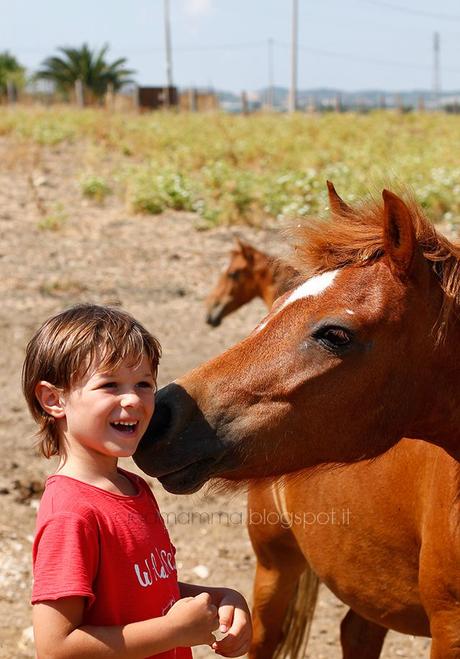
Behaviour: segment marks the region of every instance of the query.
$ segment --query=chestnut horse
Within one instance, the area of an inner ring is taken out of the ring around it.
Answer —
[[[431,659],[460,659],[460,402],[458,346],[460,342],[460,248],[437,233],[413,201],[406,202],[387,190],[383,192],[383,206],[369,203],[353,209],[345,205],[330,187],[332,213],[329,221],[307,223],[297,234],[297,254],[304,281],[276,302],[271,312],[248,338],[159,391],[154,418],[135,455],[138,466],[159,479],[168,491],[182,494],[196,491],[209,479],[251,483],[251,511],[279,510],[278,524],[250,524],[250,532],[257,556],[254,602],[254,636],[250,658],[265,659],[283,653],[290,636],[291,657],[298,656],[302,631],[308,627],[316,595],[317,575],[350,609],[340,628],[345,659],[378,659],[387,629],[432,637]],[[318,521],[324,512],[331,516],[326,525]],[[339,524],[332,519],[332,510],[338,511]],[[339,514],[349,510],[346,520]],[[312,515],[319,523],[309,524]]]
[[[229,264],[222,273],[215,287],[206,300],[207,311],[206,316],[206,322],[213,327],[219,326],[225,317],[257,297],[261,298],[270,310],[274,300],[291,288],[293,279],[298,273],[289,265],[242,241],[237,238],[237,246],[231,251]]]

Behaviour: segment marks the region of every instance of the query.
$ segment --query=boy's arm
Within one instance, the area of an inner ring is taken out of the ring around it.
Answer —
[[[34,605],[33,610],[34,635],[38,659],[58,658],[63,657],[67,659],[89,657],[122,657],[126,659],[139,659],[166,651],[181,645],[179,630],[167,623],[166,616],[120,626],[99,627],[95,626],[78,626],[82,618],[84,597],[69,597],[58,600]]]
[[[199,597],[179,600],[165,616],[132,623],[120,626],[80,626],[82,619],[85,600],[81,597],[70,597],[35,604],[33,608],[33,619],[35,642],[38,659],[94,659],[106,657],[125,659],[143,659],[147,656],[158,654],[179,647],[213,643],[215,639],[211,633],[217,626],[216,608],[212,605],[210,596],[204,594]]]

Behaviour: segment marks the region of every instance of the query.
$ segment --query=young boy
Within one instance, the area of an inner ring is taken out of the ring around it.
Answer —
[[[153,413],[160,344],[143,326],[123,311],[94,305],[79,305],[47,320],[28,344],[23,371],[23,391],[32,414],[39,425],[40,447],[43,456],[59,455],[57,472],[48,478],[38,514],[36,533],[33,549],[34,583],[32,596],[34,633],[38,658],[76,658],[119,657],[137,659],[152,657],[190,659],[192,645],[207,644],[223,656],[236,657],[247,651],[251,635],[250,615],[244,598],[238,592],[224,588],[210,588],[178,583],[173,547],[150,488],[141,477],[117,467],[118,458],[133,455]],[[217,628],[228,635],[217,642],[212,633]]]

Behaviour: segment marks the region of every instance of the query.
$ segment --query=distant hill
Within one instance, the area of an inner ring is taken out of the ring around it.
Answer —
[[[298,108],[303,109],[312,105],[321,108],[336,107],[339,102],[342,107],[366,108],[385,107],[417,107],[423,104],[427,109],[442,105],[460,105],[460,91],[447,91],[440,93],[438,98],[429,90],[420,89],[399,91],[391,91],[382,89],[349,91],[344,91],[337,88],[315,88],[298,91]],[[241,106],[241,96],[227,91],[216,91],[222,106],[236,109]],[[288,88],[276,86],[273,90],[273,98],[274,106],[281,110],[287,108],[289,93]],[[263,88],[254,92],[248,92],[248,98],[251,106],[256,107],[266,104],[269,97],[269,88]]]

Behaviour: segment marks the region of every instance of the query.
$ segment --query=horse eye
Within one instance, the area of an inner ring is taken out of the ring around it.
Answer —
[[[346,348],[352,343],[353,337],[350,331],[342,327],[324,327],[317,331],[314,336],[323,346],[331,350],[335,350],[335,351]]]
[[[228,272],[227,274],[230,279],[237,280],[239,279],[240,273],[239,271],[235,271],[231,272]]]

